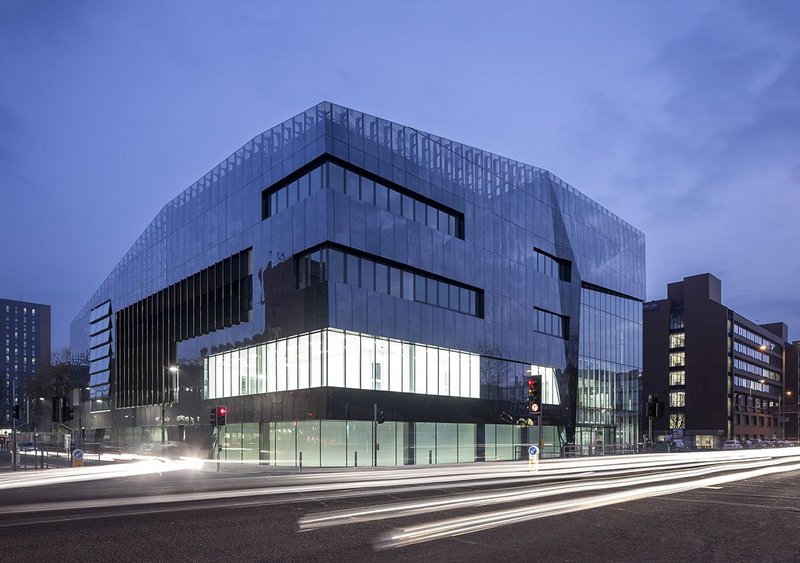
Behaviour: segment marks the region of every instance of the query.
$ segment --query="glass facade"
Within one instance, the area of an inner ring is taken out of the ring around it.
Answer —
[[[340,161],[340,164],[325,162],[316,166],[298,178],[280,182],[277,186],[265,190],[263,198],[263,215],[265,219],[297,203],[321,189],[326,188],[342,192],[354,199],[387,211],[452,236],[456,236],[463,239],[463,214],[425,201],[417,194],[395,187],[386,186],[387,181]]]
[[[638,434],[638,420],[640,404],[642,353],[642,309],[641,301],[588,288],[581,288],[582,314],[579,368],[579,401],[578,424],[580,428],[576,437],[576,443],[583,445],[618,443],[635,445]]]
[[[329,329],[270,342],[206,357],[203,365],[203,395],[208,399],[328,386],[472,398],[480,398],[480,356],[473,354],[362,334]]]
[[[482,291],[466,287],[451,280],[438,279],[424,273],[416,272],[406,266],[336,248],[324,247],[296,258],[295,276],[297,288],[304,289],[325,282],[344,283],[383,294],[440,307],[475,316],[482,316]]]
[[[124,443],[158,435],[163,422],[169,439],[208,442],[207,412],[223,396],[229,409],[228,424],[240,425],[229,450],[293,460],[301,443],[330,445],[313,454],[307,445],[302,450],[312,463],[371,456],[362,426],[371,424],[373,404],[380,402],[388,420],[380,431],[393,447],[378,450],[378,463],[396,463],[427,447],[438,460],[505,459],[521,441],[533,439],[530,430],[503,426],[499,413],[515,415],[524,408],[526,372],[542,369],[548,398],[543,415],[550,449],[600,428],[607,442],[634,443],[641,347],[640,301],[644,296],[644,234],[548,171],[325,101],[253,138],[172,200],[155,217],[76,316],[70,328],[73,354],[91,356],[93,387],[109,402],[103,411],[81,413],[88,435]],[[180,369],[165,387],[158,382],[167,363]],[[244,252],[248,260],[226,270]]]

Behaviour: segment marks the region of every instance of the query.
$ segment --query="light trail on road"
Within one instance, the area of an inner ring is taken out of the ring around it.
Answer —
[[[433,522],[419,525],[388,533],[376,542],[376,549],[390,549],[477,532],[532,520],[654,497],[684,492],[699,488],[719,486],[727,483],[786,472],[800,471],[800,457],[795,453],[759,463],[762,467],[745,471],[737,471],[730,474],[659,485],[643,487],[600,495],[584,496],[570,500],[558,501],[526,507],[503,510]]]
[[[164,473],[175,471],[196,470],[203,466],[195,460],[144,459],[134,462],[76,468],[51,469],[31,472],[18,472],[0,475],[0,490],[5,490],[26,487],[34,487],[77,482]]]
[[[580,480],[559,485],[529,487],[507,491],[494,491],[478,494],[469,494],[418,501],[395,503],[360,509],[348,509],[315,514],[301,518],[299,522],[301,530],[306,530],[397,517],[405,517],[428,514],[432,512],[527,501],[553,496],[638,486],[652,483],[700,477],[711,474],[762,467],[766,463],[770,465],[786,463],[784,459],[770,460],[739,461],[722,465],[705,465],[701,468],[676,470],[666,473],[646,474],[633,477],[619,477],[596,480]]]
[[[380,540],[379,547],[396,547],[410,543],[480,530],[484,524],[493,527],[514,523],[514,518],[538,518],[557,514],[559,510],[585,510],[613,498],[615,503],[638,498],[623,495],[640,492],[657,483],[663,488],[651,494],[670,494],[672,486],[698,482],[716,473],[740,474],[800,462],[800,448],[783,448],[773,450],[647,454],[614,457],[542,460],[538,472],[530,473],[528,462],[486,463],[398,468],[368,468],[288,474],[267,471],[259,476],[246,475],[246,483],[259,483],[240,489],[242,481],[196,470],[200,465],[213,466],[216,460],[145,460],[133,463],[0,475],[0,490],[124,477],[143,476],[145,480],[129,481],[109,498],[87,498],[83,489],[81,499],[45,502],[6,503],[0,523],[0,527],[21,525],[27,522],[53,522],[122,516],[160,512],[226,508],[231,509],[270,504],[324,502],[343,499],[409,494],[429,497],[357,509],[311,514],[299,519],[299,530],[311,533],[316,529],[335,525],[463,509],[475,510],[498,504],[530,504],[549,497],[569,495],[581,498],[534,505],[540,510],[530,515],[499,516],[493,512],[485,514],[488,519],[437,528],[435,532],[411,528]],[[184,470],[180,479],[167,482],[152,480],[159,488],[156,494],[147,475]],[[609,497],[585,493],[618,489]],[[187,492],[168,488],[186,486],[195,489]],[[195,490],[199,486],[210,488],[206,490]],[[541,509],[558,505],[557,509]]]

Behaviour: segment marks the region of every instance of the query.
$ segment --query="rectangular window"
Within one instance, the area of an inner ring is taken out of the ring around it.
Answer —
[[[370,291],[375,291],[374,275],[375,263],[369,259],[361,258],[360,263],[361,272],[360,274],[361,280],[360,287]]]
[[[428,199],[413,192],[407,192],[401,185],[394,188],[376,182],[369,172],[360,169],[348,163],[322,162],[312,166],[311,171],[303,172],[305,168],[288,176],[262,191],[262,219],[266,219],[285,209],[303,200],[323,187],[344,193],[349,197],[391,212],[408,220],[417,222],[446,234],[464,239],[463,215],[434,202],[422,201]],[[327,186],[321,186],[324,176],[327,176]]]
[[[402,276],[403,272],[399,269],[393,267],[389,269],[389,294],[395,297],[403,297],[402,292]]]
[[[681,351],[682,352],[670,352],[669,357],[669,367],[680,367],[685,366],[685,352]]]
[[[549,277],[567,282],[571,281],[571,261],[559,258],[544,251],[534,247],[534,254],[535,258],[534,262],[537,271]]]
[[[409,300],[414,300],[414,288],[415,278],[414,274],[408,271],[402,271],[402,298]]]
[[[568,339],[569,329],[569,317],[550,312],[539,308],[534,308],[535,318],[535,331],[564,339]]]
[[[684,312],[683,308],[674,308],[670,313],[670,330],[675,330],[684,328]]]
[[[685,347],[685,333],[682,332],[678,333],[674,333],[669,335],[669,345],[670,349],[681,348]]]
[[[678,370],[676,371],[669,371],[669,386],[685,386],[685,370]]]
[[[389,294],[389,267],[380,263],[375,263],[375,291],[384,294]]]
[[[414,273],[396,264],[332,248],[325,247],[295,257],[296,288],[300,289],[327,282],[329,276],[332,281],[341,282],[360,287],[367,290],[412,300],[476,316],[482,316],[481,298],[479,291],[462,286],[456,282],[438,279],[428,275]],[[568,327],[561,318],[551,330],[555,330],[558,335],[566,335]]]
[[[345,174],[345,193],[349,196],[356,199],[360,199],[359,180],[359,176],[353,172],[347,170]]]

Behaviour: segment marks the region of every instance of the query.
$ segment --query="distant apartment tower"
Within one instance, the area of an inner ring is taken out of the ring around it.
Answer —
[[[645,302],[643,317],[643,400],[652,394],[665,404],[664,417],[654,421],[654,434],[678,436],[699,448],[717,448],[727,439],[752,440],[784,439],[785,426],[780,421],[789,400],[794,400],[794,392],[784,385],[784,365],[787,349],[788,327],[785,323],[756,324],[721,304],[721,280],[707,273],[687,277],[682,281],[668,284],[667,299]],[[642,427],[647,428],[646,418]]]
[[[0,374],[2,389],[0,396],[0,427],[11,427],[15,398],[22,407],[22,417],[25,418],[24,388],[26,379],[34,375],[40,365],[49,365],[51,358],[51,311],[49,305],[0,298]],[[16,386],[16,398],[12,391]]]

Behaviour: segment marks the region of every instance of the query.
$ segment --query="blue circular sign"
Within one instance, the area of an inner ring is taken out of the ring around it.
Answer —
[[[539,449],[536,445],[531,445],[528,450],[528,452],[530,457],[534,457],[538,455],[539,453]]]
[[[84,452],[83,451],[79,449],[75,449],[73,452],[73,455],[74,459],[82,459],[84,454]]]

